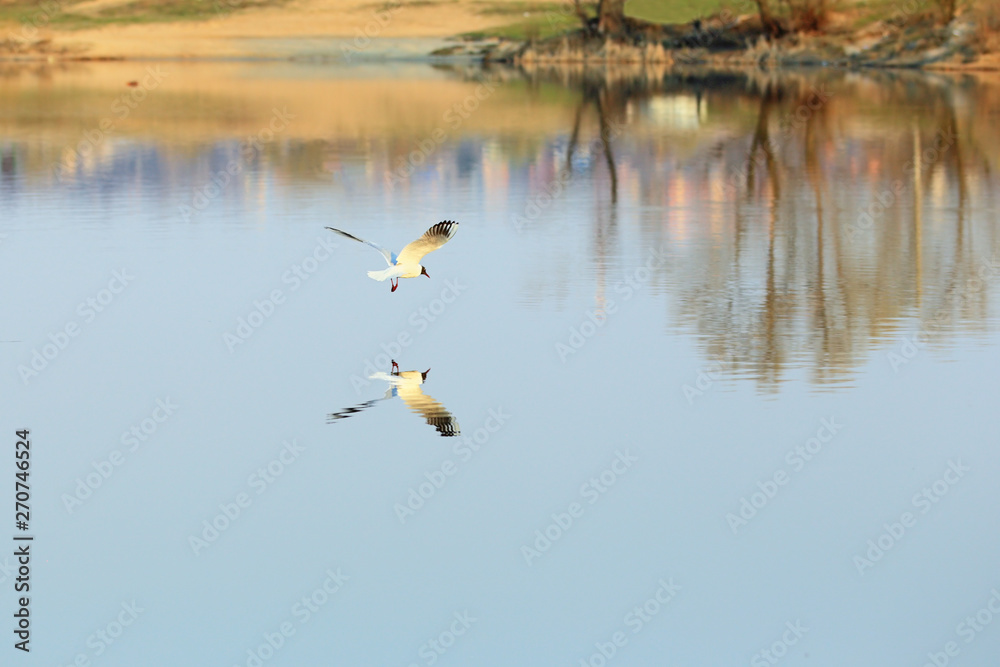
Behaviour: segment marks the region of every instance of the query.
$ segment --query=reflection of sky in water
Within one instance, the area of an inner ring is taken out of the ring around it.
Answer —
[[[994,279],[970,288],[982,261],[997,256],[994,127],[983,121],[998,92],[987,84],[953,86],[936,79],[836,79],[834,100],[727,189],[728,176],[743,170],[763,113],[774,136],[811,81],[791,77],[776,96],[754,82],[723,86],[701,81],[601,93],[604,113],[627,128],[612,144],[617,186],[615,202],[593,99],[584,104],[575,150],[570,148],[581,92],[541,81],[529,89],[512,80],[405,181],[390,190],[385,177],[434,126],[461,88],[454,73],[415,73],[431,100],[416,96],[408,78],[355,78],[352,100],[384,100],[361,116],[324,92],[338,78],[300,80],[296,94],[279,79],[237,83],[230,65],[178,67],[174,88],[58,182],[49,171],[118,89],[101,87],[120,65],[93,67],[93,91],[73,72],[53,76],[48,118],[77,114],[82,124],[26,124],[32,81],[22,77],[21,108],[0,101],[0,264],[7,291],[0,329],[6,384],[5,427],[33,429],[35,661],[69,665],[79,652],[101,665],[241,663],[286,622],[295,631],[265,664],[427,664],[426,650],[465,613],[475,619],[436,664],[580,664],[621,631],[628,641],[609,664],[746,664],[799,620],[808,630],[783,660],[785,664],[920,664],[954,639],[963,664],[986,664],[1000,645],[992,626],[966,645],[954,627],[986,604],[996,581],[995,380],[1000,369]],[[463,222],[453,242],[425,259],[432,279],[404,280],[395,294],[364,276],[383,261],[367,247],[343,242],[302,281],[286,278],[322,245],[323,225],[337,226],[398,248],[444,217]],[[326,415],[383,398],[390,357],[405,370],[433,368],[424,389],[461,423],[461,434],[444,439],[401,401],[386,401],[328,425]],[[241,153],[238,145],[283,102],[300,118],[187,222],[178,209]],[[905,172],[905,161],[953,122],[960,130],[957,148],[911,179],[877,225],[852,235],[861,211]],[[906,511],[917,523],[861,575],[855,559]],[[17,372],[71,320],[81,331],[26,385]],[[133,600],[145,610],[102,655],[86,642]],[[181,407],[133,452],[121,438],[167,397]],[[136,278],[90,322],[77,309],[124,267]],[[912,499],[943,476],[952,460],[971,468],[925,515]],[[70,513],[64,500],[117,449],[125,461]],[[283,299],[232,353],[224,337],[277,289]],[[629,614],[655,597],[663,579],[681,590],[637,631]],[[844,427],[803,466],[794,455],[831,418]],[[773,494],[735,535],[726,517],[766,488]],[[550,205],[543,199],[571,156],[572,174]],[[414,124],[396,129],[391,114],[405,103]],[[338,568],[349,577],[334,594],[322,587]],[[213,125],[218,108],[244,111]],[[650,249],[664,256],[645,277]],[[459,293],[452,303],[435,306],[447,288]],[[608,313],[600,327],[588,316],[600,306]],[[685,110],[701,96],[696,125]],[[540,213],[517,224],[533,202]],[[528,565],[523,547],[540,551]]]

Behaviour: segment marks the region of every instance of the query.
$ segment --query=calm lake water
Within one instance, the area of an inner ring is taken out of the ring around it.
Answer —
[[[7,461],[14,462],[15,430],[31,430],[31,653],[16,660],[31,665],[752,665],[985,665],[1000,652],[998,343],[1000,79],[906,73],[624,71],[598,77],[579,70],[523,72],[419,64],[165,63],[6,67],[0,79],[0,275],[5,286],[0,328]],[[396,292],[364,275],[384,265],[375,251],[324,230],[335,226],[396,250],[446,218],[461,223],[455,239],[424,260],[430,277],[402,281]],[[15,558],[0,557],[7,640],[13,645]]]

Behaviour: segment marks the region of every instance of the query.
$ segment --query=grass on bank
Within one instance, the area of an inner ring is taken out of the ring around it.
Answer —
[[[75,30],[115,24],[129,24],[203,20],[221,17],[246,9],[280,6],[286,4],[290,0],[134,0],[93,7],[91,1],[56,0],[42,1],[0,0],[0,22],[16,23],[41,29],[47,28],[69,30]]]
[[[480,39],[488,37],[499,37],[520,41],[552,37],[580,27],[580,21],[575,12],[573,0],[563,0],[559,2],[495,2],[481,1],[476,3],[479,13],[486,15],[509,15],[512,20],[509,24],[483,31],[464,33],[461,37],[468,39]],[[626,4],[626,15],[652,22],[666,24],[684,23],[719,13],[722,9],[735,4],[730,0],[629,0]],[[583,0],[582,6],[588,16],[596,16],[596,0]],[[743,4],[752,4],[752,0],[746,0]]]
[[[203,20],[222,17],[248,9],[289,5],[293,0],[120,0],[102,3],[91,0],[0,0],[0,22],[45,28],[72,30],[110,25]],[[440,12],[447,13],[450,6],[463,1],[481,14],[505,17],[510,20],[498,27],[461,36],[468,39],[498,37],[520,41],[548,38],[578,28],[580,22],[574,11],[573,0],[516,0],[500,2],[495,0],[401,0],[404,5],[440,5]],[[837,32],[851,32],[861,30],[879,21],[904,18],[911,20],[933,14],[938,9],[938,0],[826,0],[830,16],[837,15]],[[682,24],[716,15],[724,10],[733,15],[753,14],[757,10],[755,0],[627,0],[626,13],[630,16],[655,23]],[[993,43],[1000,41],[996,33],[1000,28],[1000,0],[959,0],[959,10],[973,9],[982,41]],[[787,11],[789,0],[771,0],[771,7],[780,14]],[[597,0],[582,0],[587,15],[595,15]],[[380,0],[374,4],[399,4],[399,0]],[[910,13],[904,17],[900,11],[905,5]]]
[[[528,2],[504,3],[479,1],[480,14],[510,14],[511,24],[475,33],[466,33],[461,37],[470,38],[501,37],[516,40],[545,39],[580,27],[580,22],[573,9],[573,0],[563,0],[559,2]],[[940,14],[939,0],[827,0],[826,5],[829,18],[836,18],[836,32],[847,33],[860,31],[880,21],[895,21],[910,23]],[[668,24],[684,24],[718,15],[723,11],[735,16],[757,13],[755,0],[627,0],[625,8],[628,16],[655,23]],[[981,31],[986,37],[1000,29],[1000,0],[958,0],[959,13],[970,9]],[[789,7],[787,0],[772,0],[770,4],[777,16],[787,18]],[[583,6],[588,16],[595,16],[597,0],[583,0]],[[1000,41],[994,34],[995,41]]]
[[[572,0],[564,0],[560,2],[479,2],[479,13],[486,15],[494,14],[509,15],[512,20],[510,24],[478,33],[467,33],[463,36],[469,38],[492,36],[522,41],[530,39],[544,39],[580,27],[580,20],[576,15]],[[661,24],[687,23],[695,19],[717,13],[726,5],[724,0],[628,0],[626,7],[627,15],[640,19]],[[596,16],[594,0],[584,0],[583,7],[588,16]]]
[[[580,22],[573,11],[571,2],[487,2],[481,1],[473,4],[479,14],[487,16],[504,16],[509,18],[510,23],[486,30],[462,33],[461,38],[473,40],[496,37],[518,41],[526,41],[532,39],[545,39],[579,27]]]

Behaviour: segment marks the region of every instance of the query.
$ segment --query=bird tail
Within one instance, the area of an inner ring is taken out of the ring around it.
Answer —
[[[401,272],[398,266],[392,266],[382,270],[378,270],[368,271],[367,274],[372,280],[383,281],[385,280],[399,277]]]

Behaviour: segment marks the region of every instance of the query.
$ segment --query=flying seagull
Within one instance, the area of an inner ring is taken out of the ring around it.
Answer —
[[[457,231],[458,222],[446,220],[432,226],[423,236],[405,246],[398,255],[372,242],[361,239],[346,232],[330,227],[326,228],[345,237],[365,244],[379,251],[387,261],[389,268],[379,271],[369,271],[368,276],[377,281],[391,280],[391,292],[395,292],[398,287],[398,278],[413,278],[422,275],[429,277],[425,267],[420,264],[420,260],[427,254],[439,248],[454,236]]]
[[[457,420],[440,402],[423,393],[420,387],[426,380],[430,369],[424,372],[414,371],[399,372],[397,363],[392,360],[392,373],[378,372],[368,377],[388,382],[390,386],[383,398],[372,400],[327,416],[328,423],[333,423],[374,406],[377,402],[399,396],[410,410],[422,416],[429,425],[434,426],[440,435],[447,437],[460,435],[460,428]]]

